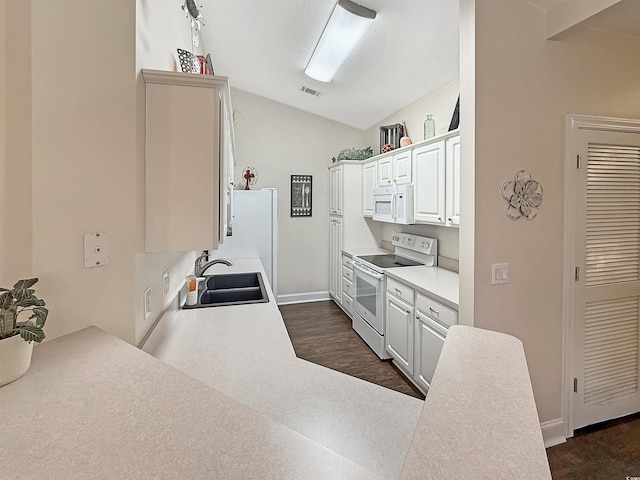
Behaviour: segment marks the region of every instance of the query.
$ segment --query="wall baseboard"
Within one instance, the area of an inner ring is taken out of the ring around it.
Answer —
[[[278,295],[277,302],[280,305],[297,303],[301,303],[321,301],[329,300],[331,299],[328,291],[319,291],[317,292],[309,292],[294,294],[290,294]]]
[[[564,419],[560,418],[540,423],[545,448],[547,448],[566,442],[565,431],[565,424]]]

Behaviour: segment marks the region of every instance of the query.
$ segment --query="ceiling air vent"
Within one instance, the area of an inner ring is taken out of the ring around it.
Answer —
[[[300,91],[310,94],[317,97],[321,95],[322,92],[312,89],[303,85],[300,86]]]

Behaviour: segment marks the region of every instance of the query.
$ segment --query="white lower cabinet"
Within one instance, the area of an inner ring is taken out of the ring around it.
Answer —
[[[393,358],[397,366],[410,376],[413,375],[414,363],[414,314],[412,306],[399,299],[387,290],[386,301],[386,330],[385,334],[387,351]]]
[[[418,383],[422,390],[426,392],[430,387],[433,376],[446,336],[446,329],[431,320],[426,316],[417,311],[416,317],[415,332],[415,353],[416,363],[414,373],[414,379]]]
[[[354,295],[354,287],[353,283],[354,279],[353,268],[350,257],[344,254],[342,256],[342,287],[341,306],[346,313],[352,318],[353,312],[352,299]]]
[[[425,395],[430,387],[437,364],[446,336],[448,327],[457,323],[457,312],[424,295],[416,292],[411,286],[387,277],[386,298],[386,329],[385,334],[386,350],[392,356],[393,362]]]

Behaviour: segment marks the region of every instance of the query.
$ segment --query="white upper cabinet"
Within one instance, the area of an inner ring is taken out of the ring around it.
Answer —
[[[373,215],[373,191],[376,186],[377,188],[377,162],[370,162],[363,165],[363,215],[370,217]]]
[[[188,74],[174,72],[143,70],[146,93],[146,136],[145,159],[146,207],[145,252],[184,251],[214,249],[223,241],[226,227],[229,178],[233,178],[233,137],[229,85],[226,77]]]
[[[392,176],[393,184],[398,185],[402,185],[411,184],[412,176],[412,154],[411,150],[408,150],[394,155],[392,161]]]
[[[381,187],[388,186],[392,185],[393,174],[392,169],[392,156],[388,156],[378,160],[377,164],[378,170],[378,181],[377,186]]]
[[[448,225],[456,226],[460,226],[460,137],[459,135],[446,141],[446,217]]]
[[[415,221],[434,223],[444,225],[445,221],[445,140],[419,147],[413,150],[414,188],[414,209]]]
[[[401,185],[410,184],[412,179],[411,150],[407,150],[402,152],[379,159],[377,163],[378,167],[377,172],[377,186],[382,187],[394,185]]]
[[[330,214],[335,215],[343,215],[343,166],[341,165],[334,168],[331,168],[329,172],[330,180],[329,188],[330,190]]]

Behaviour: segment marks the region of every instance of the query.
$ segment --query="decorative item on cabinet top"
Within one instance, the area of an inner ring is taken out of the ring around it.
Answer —
[[[406,125],[407,124],[403,121],[402,123],[404,132],[404,134],[400,139],[400,146],[403,147],[410,145],[412,142],[411,138],[407,135],[409,135],[408,132]]]
[[[295,217],[312,216],[312,175],[291,175],[291,209],[290,216]]]
[[[243,167],[243,177],[245,180],[245,186],[244,190],[250,190],[250,185],[256,185],[258,178],[258,173],[255,168],[251,166]]]
[[[177,50],[180,63],[181,71],[184,73],[192,73],[199,74],[201,71],[201,66],[200,61],[197,56],[188,51],[178,48]]]
[[[520,170],[515,173],[514,179],[511,181],[504,182],[501,188],[501,195],[507,202],[505,210],[507,216],[512,220],[516,220],[523,215],[528,221],[535,217],[542,202],[543,192],[543,188],[537,181],[533,180],[530,173],[524,170]]]
[[[404,128],[402,124],[398,123],[393,125],[383,126],[380,127],[380,153],[385,153],[392,150],[401,147],[400,140],[404,135]]]
[[[455,130],[455,129],[459,128],[459,124],[460,102],[460,96],[458,95],[457,101],[454,110],[451,121],[449,127],[449,131]]]
[[[361,149],[350,148],[341,150],[337,157],[332,157],[332,162],[334,163],[338,161],[345,160],[365,160],[373,156],[373,151],[371,146]]]

